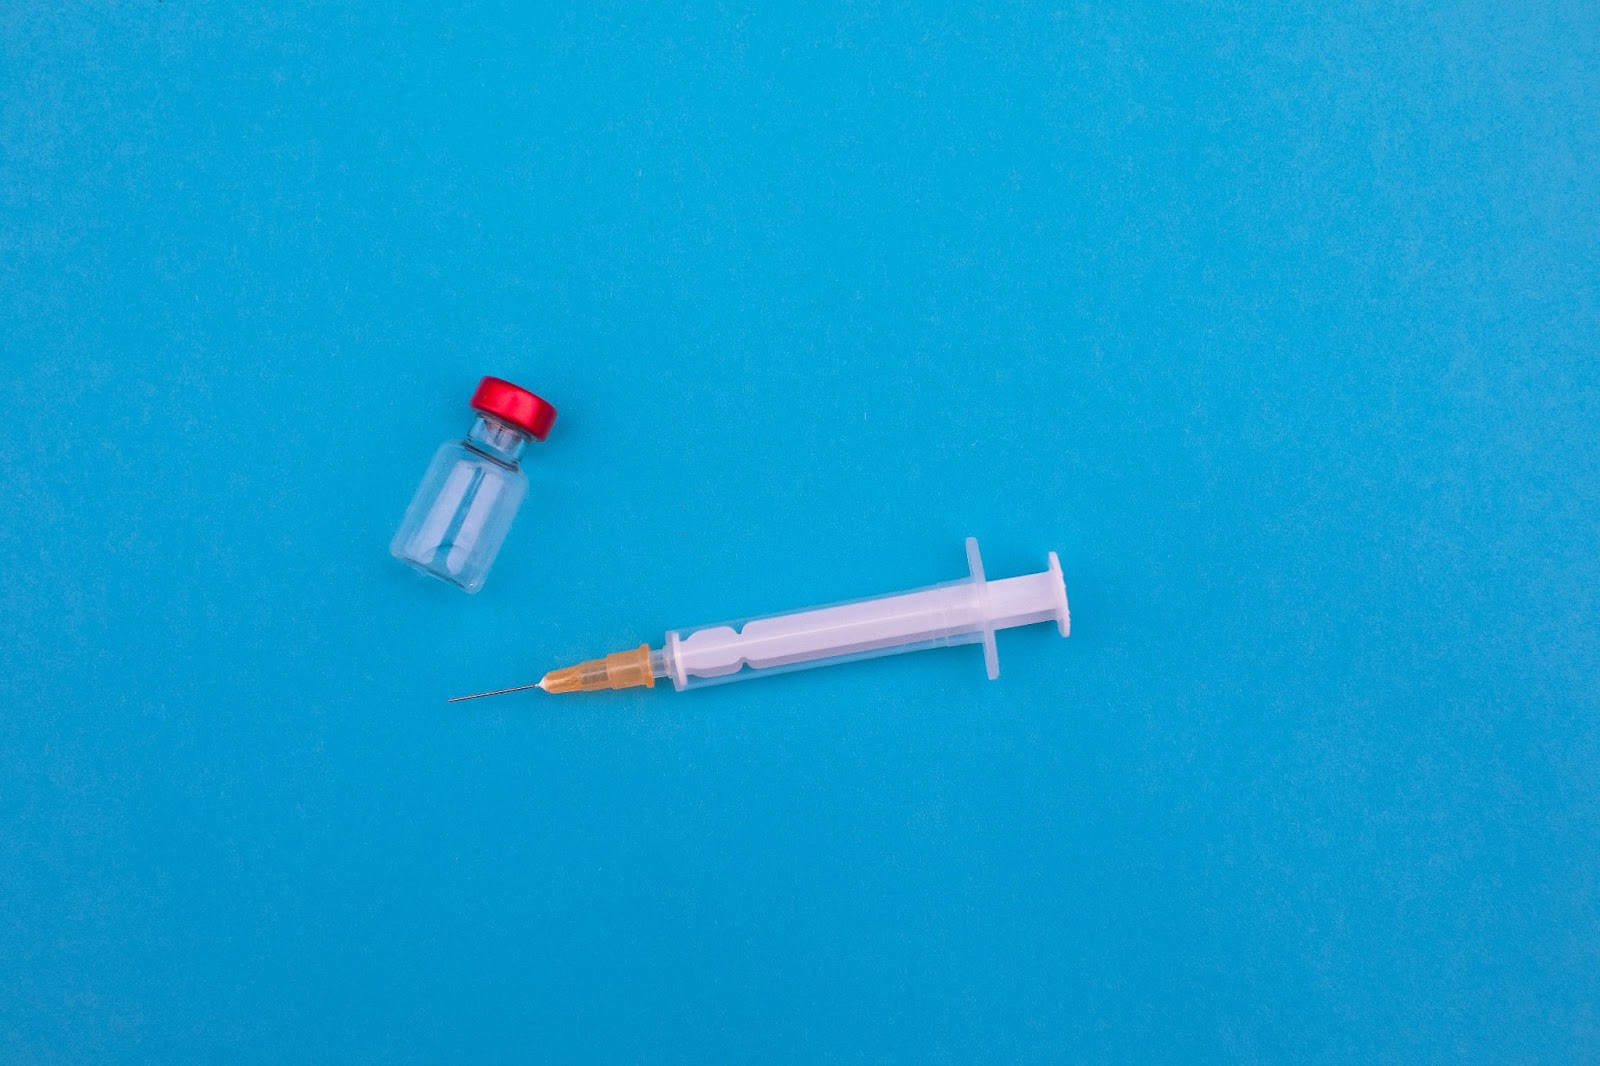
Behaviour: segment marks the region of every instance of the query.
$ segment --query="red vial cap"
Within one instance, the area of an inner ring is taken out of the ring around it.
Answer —
[[[551,404],[532,392],[499,378],[486,376],[480,382],[470,402],[470,406],[479,412],[490,415],[527,432],[539,441],[545,440],[558,413]]]

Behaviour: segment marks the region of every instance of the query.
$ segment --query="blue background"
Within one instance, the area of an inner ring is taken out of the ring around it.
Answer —
[[[675,6],[649,15],[623,6],[205,5],[8,3],[0,29],[0,1054],[10,1062],[585,1060],[610,1061],[1495,1060],[1600,1057],[1600,467],[1600,9],[1591,3],[1062,6]],[[689,625],[955,578],[971,532],[999,577],[1064,557],[1077,627],[1067,642],[1045,627],[1003,634],[998,684],[971,647],[697,692],[442,702]],[[466,395],[483,372],[525,382],[563,412],[529,463],[535,488],[485,593],[474,599],[413,576],[384,549],[434,446],[467,428]]]

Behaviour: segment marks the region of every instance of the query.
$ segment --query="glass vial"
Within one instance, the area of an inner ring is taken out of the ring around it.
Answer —
[[[391,555],[425,574],[441,579],[471,594],[479,591],[508,533],[527,488],[527,478],[520,466],[521,453],[530,440],[544,441],[556,416],[556,409],[534,393],[497,378],[483,377],[470,403],[479,414],[465,438],[442,445],[425,474],[390,546]]]

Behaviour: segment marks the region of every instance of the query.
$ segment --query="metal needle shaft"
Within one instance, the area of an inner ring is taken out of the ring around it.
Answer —
[[[522,691],[543,687],[543,681],[537,683],[456,697],[448,699],[447,703],[453,703]]]

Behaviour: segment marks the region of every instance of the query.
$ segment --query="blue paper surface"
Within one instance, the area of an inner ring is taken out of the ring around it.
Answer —
[[[693,1061],[1572,1061],[1600,1057],[1600,627],[1600,9],[1591,3],[1035,6],[767,5],[43,4],[23,0],[0,11],[0,1059],[8,1062]],[[958,578],[972,533],[993,577],[1035,570],[1061,552],[1076,628],[1004,632],[995,684],[972,646],[710,689],[442,702],[699,624]],[[486,590],[474,599],[409,573],[385,548],[434,447],[468,428],[467,395],[486,372],[530,386],[561,408],[553,434],[528,457],[533,489]]]

